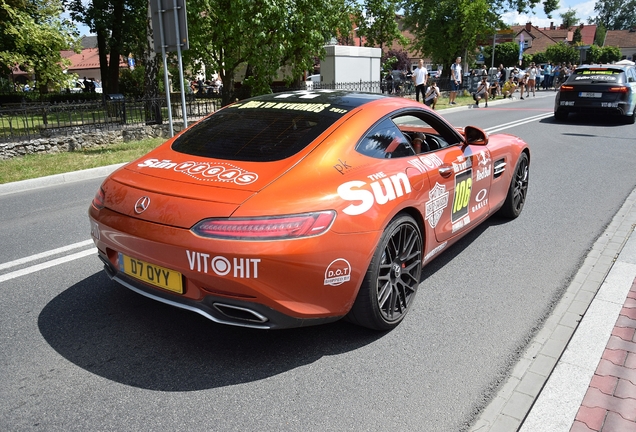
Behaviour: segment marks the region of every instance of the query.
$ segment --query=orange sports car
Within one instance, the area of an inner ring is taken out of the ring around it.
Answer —
[[[89,209],[92,236],[109,277],[130,289],[158,301],[199,313],[217,323],[263,329],[286,328],[326,323],[346,317],[354,323],[377,330],[388,330],[399,324],[413,304],[424,265],[495,212],[514,219],[522,211],[528,190],[529,148],[520,138],[504,134],[489,136],[477,127],[455,128],[425,105],[401,98],[342,91],[318,90],[273,94],[237,102],[210,115],[146,155],[114,172],[103,182]]]

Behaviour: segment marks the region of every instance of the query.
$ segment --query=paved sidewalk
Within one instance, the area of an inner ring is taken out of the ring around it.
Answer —
[[[611,336],[589,386],[571,429],[572,432],[597,431],[636,431],[636,279],[635,279],[622,309]]]
[[[593,247],[562,299],[533,340],[506,382],[470,430],[482,432],[527,432],[636,431],[636,233],[636,190],[634,190]]]

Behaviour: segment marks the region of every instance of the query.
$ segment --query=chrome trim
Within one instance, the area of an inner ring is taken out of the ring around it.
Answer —
[[[135,204],[134,209],[137,214],[141,214],[143,212],[149,207],[150,203],[150,198],[147,196],[141,196],[143,197],[139,198]]]
[[[506,163],[501,161],[499,161],[495,163],[494,169],[493,176],[499,176],[505,171]]]
[[[240,319],[240,318],[233,317],[224,312],[224,311],[218,307],[225,307],[225,308],[237,310],[249,313],[255,316],[258,322],[264,323],[268,321],[268,318],[250,309],[242,307],[227,304],[223,303],[216,302],[212,304],[219,312],[231,318]],[[246,321],[251,321],[250,319]]]
[[[116,275],[112,279],[135,292],[154,300],[176,307],[198,313],[208,319],[216,323],[257,329],[270,329],[270,327],[266,325],[262,325],[221,320],[200,309],[194,307],[169,300],[146,292],[137,288],[133,285],[123,280]]]

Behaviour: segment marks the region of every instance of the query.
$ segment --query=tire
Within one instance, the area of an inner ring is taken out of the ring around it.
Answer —
[[[377,248],[374,254],[353,306],[348,315],[348,319],[355,324],[375,330],[384,331],[393,329],[403,320],[412,305],[420,280],[422,268],[422,235],[420,229],[414,219],[408,215],[402,214],[392,220],[383,233]]]
[[[567,120],[569,112],[562,110],[558,110],[554,112],[554,117],[556,121],[563,121]]]
[[[529,160],[526,153],[522,152],[516,165],[506,199],[502,207],[499,211],[500,215],[505,217],[514,219],[520,215],[526,200],[529,177]]]
[[[625,122],[627,124],[635,124],[636,122],[636,107],[635,107],[631,116],[626,117]]]

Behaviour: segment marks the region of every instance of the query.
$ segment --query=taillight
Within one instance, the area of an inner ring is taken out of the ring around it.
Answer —
[[[196,224],[191,230],[195,233],[204,237],[241,240],[260,240],[295,239],[319,235],[327,231],[335,219],[336,211],[323,211],[310,213],[272,217],[254,218],[219,219],[206,219]]]
[[[100,210],[104,208],[104,204],[105,194],[101,186],[95,195],[95,196],[92,202],[92,206],[98,210]]]
[[[573,91],[574,89],[574,87],[570,85],[561,85],[560,87],[560,91]]]
[[[622,93],[626,93],[629,91],[629,87],[621,86],[619,87],[613,87],[609,88],[609,91],[612,92]]]

